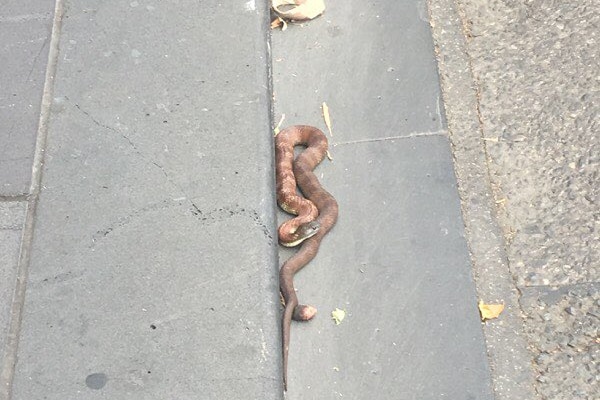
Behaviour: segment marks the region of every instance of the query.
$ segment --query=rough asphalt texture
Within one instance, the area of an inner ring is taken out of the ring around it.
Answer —
[[[500,293],[498,281],[504,280],[504,294],[520,307],[524,322],[522,329],[513,321],[514,333],[525,333],[533,362],[533,392],[526,395],[507,390],[510,380],[504,381],[495,370],[495,390],[499,398],[519,398],[537,396],[546,399],[593,399],[598,397],[600,374],[598,328],[600,324],[600,306],[598,291],[600,287],[599,201],[600,143],[598,136],[598,118],[600,97],[598,33],[600,29],[599,5],[596,1],[566,2],[534,1],[431,1],[432,26],[440,54],[440,67],[451,135],[455,148],[460,187],[471,187],[470,174],[461,175],[475,159],[460,158],[466,135],[452,128],[460,126],[469,111],[460,108],[471,95],[477,122],[471,127],[479,132],[481,149],[488,156],[475,164],[488,172],[494,198],[496,216],[504,237],[505,257],[494,275],[489,274],[489,260],[474,253],[475,272],[480,295]],[[511,358],[496,346],[498,326],[489,322],[486,331],[492,364],[499,365]],[[464,54],[447,52],[454,39],[447,32],[458,27],[462,33]],[[457,70],[470,74],[471,85],[462,88],[463,99],[455,99]],[[469,229],[469,240],[476,250],[484,234],[476,229]],[[465,216],[472,215],[479,205],[467,201],[463,204]],[[510,343],[508,347],[526,357],[523,346]],[[521,385],[511,385],[519,392],[527,382],[526,374],[521,375]],[[438,10],[444,7],[449,12],[442,16]],[[510,290],[506,276],[517,291]],[[453,110],[461,110],[460,115],[451,115]],[[463,201],[472,194],[463,192]],[[447,21],[454,19],[454,23],[448,27]],[[496,300],[507,300],[499,295]]]

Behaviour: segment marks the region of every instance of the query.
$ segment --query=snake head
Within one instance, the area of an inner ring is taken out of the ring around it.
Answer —
[[[297,235],[299,240],[304,240],[309,238],[313,236],[317,233],[321,226],[319,222],[315,221],[311,221],[311,222],[306,223],[299,226],[295,234]]]
[[[294,239],[288,242],[279,242],[284,246],[288,247],[292,247],[296,246],[300,244],[305,240],[313,236],[317,233],[321,226],[319,222],[315,221],[310,222],[299,225],[295,232],[294,232],[292,236]]]

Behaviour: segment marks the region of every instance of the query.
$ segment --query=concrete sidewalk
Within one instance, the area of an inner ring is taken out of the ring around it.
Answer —
[[[433,48],[426,10],[410,0],[369,4],[357,1],[342,3],[331,2],[323,18],[272,33],[275,120],[285,113],[287,125],[309,121],[327,131],[319,108],[324,101],[329,107],[334,131],[330,137],[332,162],[325,161],[316,169],[326,188],[337,198],[340,209],[338,224],[325,240],[317,258],[296,277],[299,298],[322,310],[317,319],[307,324],[293,324],[290,351],[290,399],[316,398],[437,399],[492,399],[489,372],[461,216]],[[346,309],[348,317],[340,326],[333,324],[328,314],[337,307]],[[290,252],[281,250],[281,259],[287,258]]]
[[[23,313],[20,329],[15,314],[9,327],[19,331],[19,341],[9,340],[4,357],[4,392],[12,379],[12,399],[71,398],[197,398],[199,392],[206,398],[280,398],[279,319],[271,136],[267,66],[267,11],[264,5],[257,9],[180,2],[177,8],[169,4],[109,1],[96,4],[74,1],[58,5],[63,15],[53,29],[59,50],[50,60],[57,72],[44,95],[50,97],[49,117],[43,166],[38,206],[26,215],[34,220],[33,241],[21,244],[30,249],[30,265],[19,265],[18,275],[28,275],[26,297],[16,296],[13,310]],[[240,30],[233,34],[225,20]],[[17,356],[13,378],[9,368]],[[35,205],[35,191],[29,203]]]
[[[403,1],[372,4],[356,1],[330,5],[325,15],[314,21],[270,34],[268,3],[251,1],[231,6],[187,0],[172,3],[145,1],[95,3],[59,0],[53,20],[53,2],[46,1],[47,12],[37,15],[37,1],[1,8],[2,27],[19,35],[3,48],[27,56],[1,77],[3,85],[18,81],[25,72],[32,81],[15,92],[34,113],[7,112],[3,130],[0,218],[2,386],[1,399],[282,399],[278,257],[272,147],[272,119],[286,113],[286,124],[303,123],[323,127],[320,104],[329,103],[334,127],[331,150],[334,160],[319,166],[318,175],[340,203],[340,222],[326,239],[316,260],[297,276],[300,297],[320,309],[319,317],[307,324],[293,324],[288,398],[492,399],[491,379],[461,214],[428,20],[424,4]],[[34,29],[47,33],[40,50],[30,46],[27,35]],[[348,318],[338,327],[328,317],[334,307],[346,308]],[[24,150],[16,162],[8,145]],[[21,104],[3,98],[2,110]],[[281,250],[280,261],[292,253]]]

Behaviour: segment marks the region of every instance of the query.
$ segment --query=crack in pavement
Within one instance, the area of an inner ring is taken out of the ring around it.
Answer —
[[[73,102],[74,106],[82,113],[88,117],[95,125],[118,134],[125,139],[138,156],[148,163],[159,169],[165,178],[165,180],[180,192],[191,206],[191,213],[205,223],[218,222],[235,215],[240,215],[251,218],[261,230],[264,236],[269,240],[269,244],[272,244],[274,239],[267,226],[261,219],[257,211],[243,208],[237,205],[231,207],[226,206],[206,211],[202,211],[183,187],[172,179],[170,175],[162,165],[144,155],[130,138],[117,129],[99,121],[88,112],[80,107],[79,104]],[[161,203],[154,204],[136,211],[117,222],[104,229],[100,230],[94,234],[92,238],[93,246],[97,239],[104,237],[111,233],[116,228],[121,227],[127,224],[136,216],[144,212],[151,211],[160,208],[165,208],[166,200]],[[66,95],[65,100],[71,101]]]
[[[392,136],[376,138],[362,139],[351,141],[333,143],[331,147],[335,147],[341,145],[356,144],[373,142],[398,140],[409,139],[420,137],[437,136],[447,136],[448,133],[446,129],[442,130],[429,132],[414,132],[404,135]]]
[[[135,143],[131,139],[131,138],[118,129],[101,122],[94,117],[87,111],[81,108],[79,104],[72,102],[77,109],[86,116],[98,126],[118,134],[124,139],[125,139],[138,156],[148,163],[153,165],[159,169],[164,176],[167,182],[177,189],[188,201],[195,211],[199,211],[198,206],[191,200],[191,196],[185,191],[181,185],[176,182],[170,177],[165,168],[153,160],[149,158],[139,150]],[[66,96],[64,96],[67,101],[72,101]]]
[[[242,207],[238,204],[221,206],[202,211],[192,203],[193,209],[189,211],[205,226],[221,222],[227,219],[235,216],[239,216],[251,219],[254,223],[268,240],[269,245],[273,244],[273,236],[266,225],[262,220],[259,214],[256,210]],[[107,236],[116,230],[127,225],[142,215],[152,211],[163,210],[181,205],[177,200],[170,200],[166,199],[149,205],[133,211],[111,223],[106,227],[98,230],[92,236],[92,243],[88,248],[94,248],[97,242],[101,239]]]

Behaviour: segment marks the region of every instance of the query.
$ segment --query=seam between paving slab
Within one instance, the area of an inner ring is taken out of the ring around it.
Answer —
[[[426,132],[414,132],[404,135],[392,136],[376,138],[364,139],[342,142],[336,142],[332,144],[332,147],[335,147],[339,145],[343,145],[364,143],[384,141],[389,141],[406,139],[410,139],[419,137],[440,136],[448,136],[448,130],[438,130],[440,131]]]
[[[18,23],[28,21],[43,21],[48,20],[52,17],[50,14],[40,13],[30,13],[32,14],[27,14],[12,16],[0,16],[0,23]]]
[[[547,285],[529,285],[518,289],[521,294],[523,290],[534,289],[538,289],[542,288],[552,290],[559,290],[556,288],[566,288],[567,290],[570,288],[584,287],[597,284],[600,284],[600,281],[594,281],[577,282],[569,284],[561,285],[555,285],[551,284]]]
[[[275,115],[274,86],[272,44],[271,13],[271,7],[270,2],[262,2],[265,9],[263,21],[263,29],[265,33],[266,48],[264,56],[265,58],[267,90],[268,121],[270,129],[269,133],[271,146],[270,147],[270,183],[272,200],[271,219],[273,222],[272,231],[275,232],[275,246],[271,246],[273,259],[276,263],[270,267],[274,268],[275,276],[279,276],[281,261],[279,253],[280,249],[277,236],[278,228],[278,208],[276,190],[275,157],[275,126],[276,128]],[[278,376],[276,379],[281,383],[279,394],[280,399],[285,399],[285,392],[283,389],[283,382],[281,378],[283,375],[283,361],[282,348],[278,346],[278,354],[275,358],[278,366]],[[283,337],[282,326],[280,322],[283,316],[283,310],[278,303],[277,343],[282,343]],[[277,287],[279,296],[279,287]]]
[[[20,195],[10,195],[8,196],[0,195],[0,202],[18,202],[27,201],[29,197],[29,194],[22,194]]]
[[[12,384],[17,358],[17,354],[28,273],[31,246],[33,237],[34,219],[39,196],[50,112],[52,101],[59,47],[59,42],[63,12],[63,0],[56,0],[54,14],[48,59],[43,90],[33,164],[30,191],[29,195],[25,196],[28,201],[17,268],[17,277],[11,306],[10,319],[4,352],[3,362],[0,377],[0,399],[9,400],[11,396]]]

